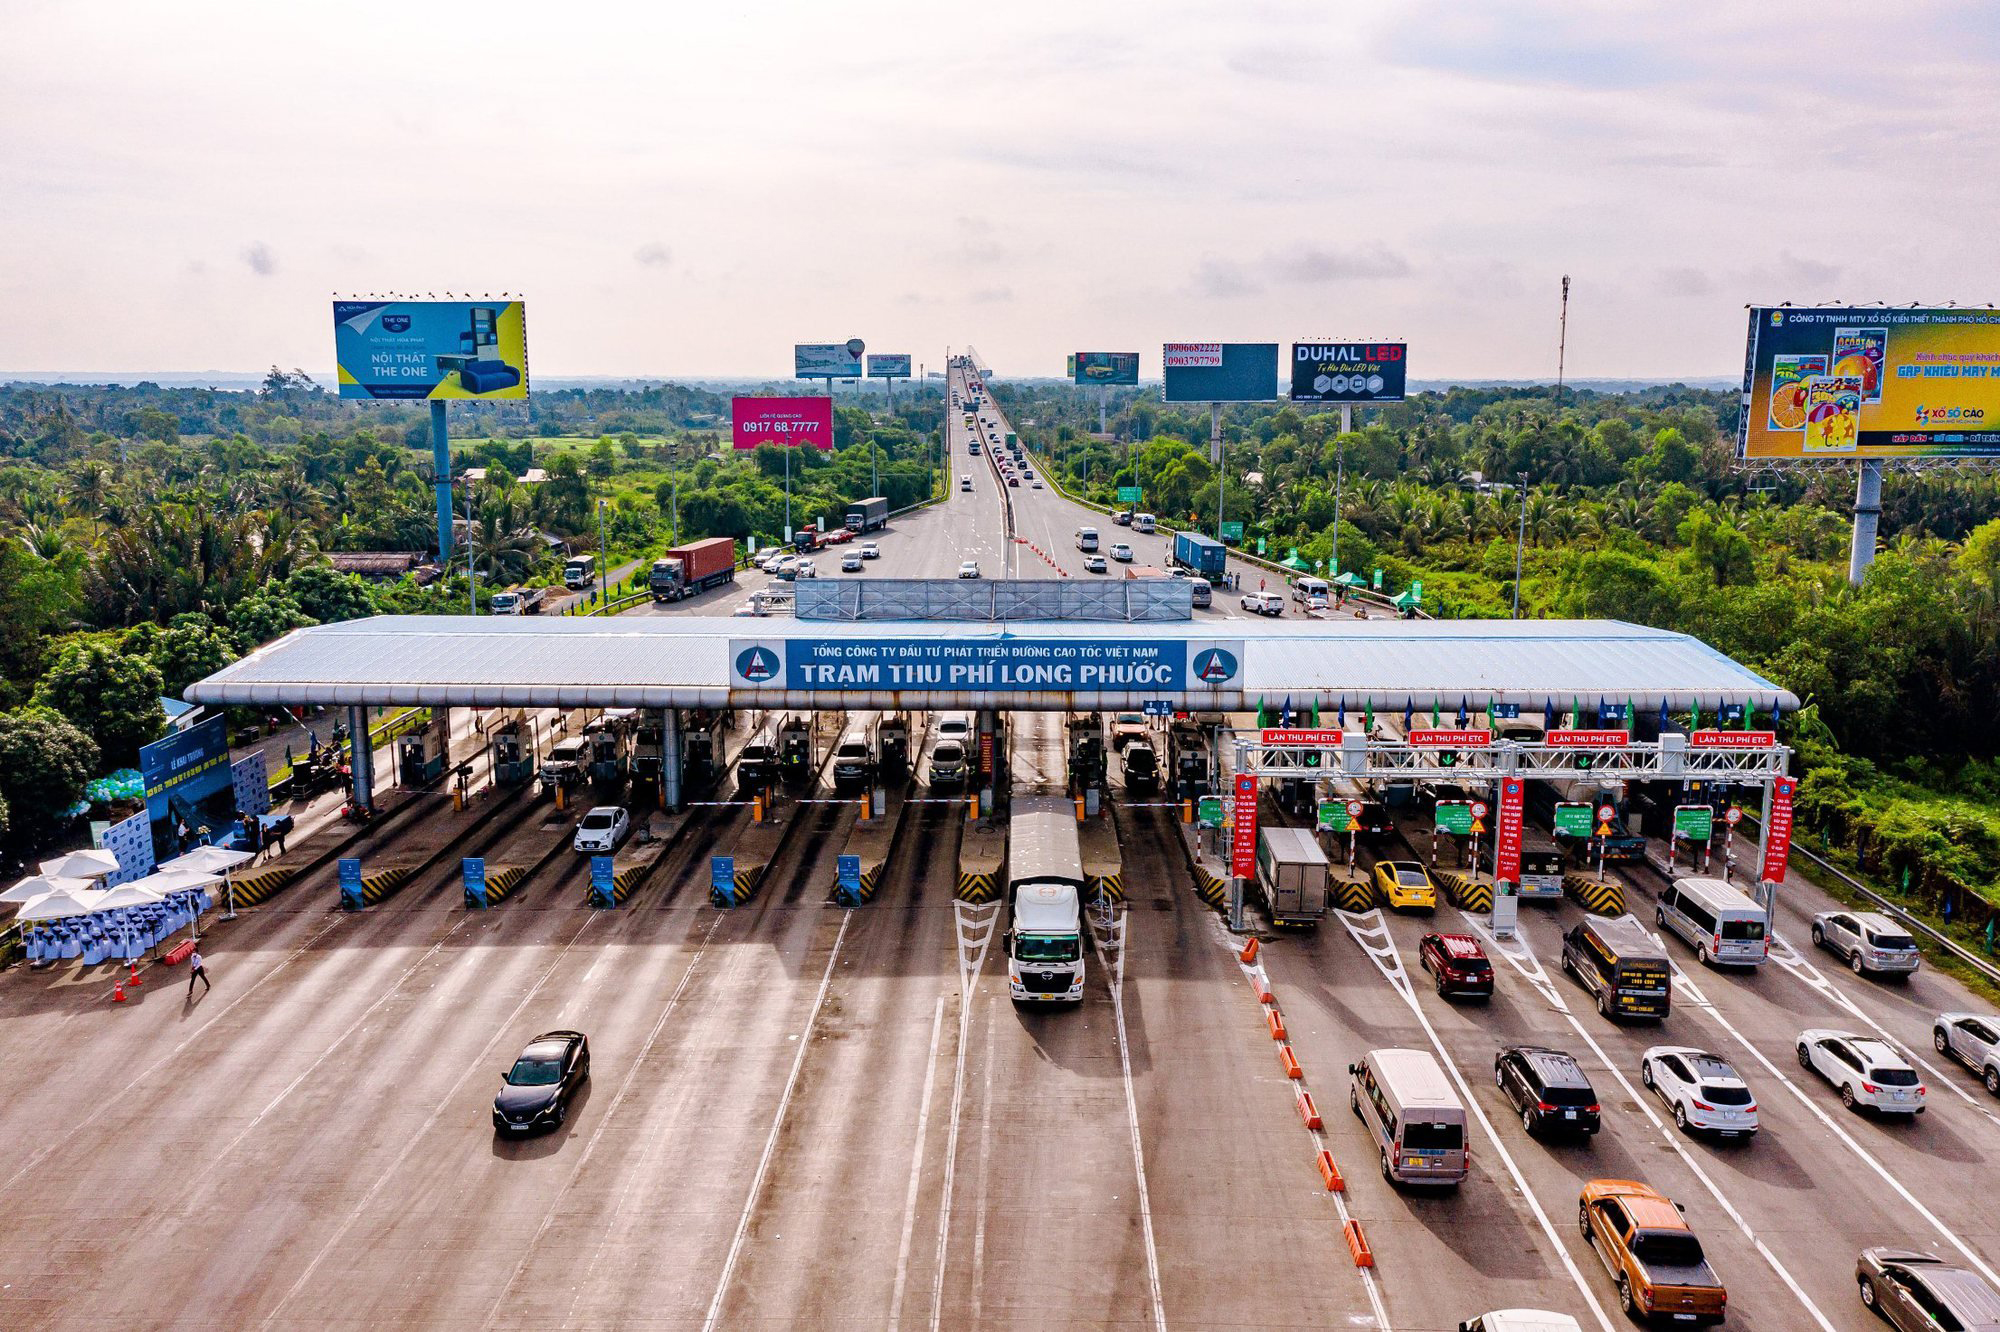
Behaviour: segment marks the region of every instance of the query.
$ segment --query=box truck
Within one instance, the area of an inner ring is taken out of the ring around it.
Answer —
[[[1016,1004],[1032,1002],[1082,1003],[1085,969],[1081,909],[1082,894],[1085,887],[1074,802],[1066,797],[1027,797],[1014,800],[1008,832],[1010,926],[1005,937],[1009,991]]]
[[[1275,926],[1315,926],[1325,911],[1327,900],[1328,861],[1311,830],[1268,826],[1260,831],[1257,855],[1257,883]]]
[[[856,501],[850,504],[845,516],[845,526],[852,532],[859,534],[881,529],[886,525],[889,509],[888,498],[878,496]]]
[[[1219,583],[1225,566],[1226,549],[1221,542],[1197,532],[1182,531],[1175,534],[1171,562],[1208,580],[1212,584]]]

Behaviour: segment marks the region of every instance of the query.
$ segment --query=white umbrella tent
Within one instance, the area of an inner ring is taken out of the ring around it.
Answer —
[[[119,864],[115,853],[100,849],[82,849],[40,863],[41,872],[46,876],[91,879],[100,879],[118,870]]]

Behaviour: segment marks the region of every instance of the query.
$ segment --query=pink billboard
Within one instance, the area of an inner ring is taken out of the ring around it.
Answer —
[[[830,450],[833,446],[833,404],[829,397],[739,397],[732,398],[733,446],[737,449],[752,449],[765,442],[790,447],[813,447]]]

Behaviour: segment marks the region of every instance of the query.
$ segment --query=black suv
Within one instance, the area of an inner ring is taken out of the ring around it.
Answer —
[[[1546,1133],[1596,1134],[1600,1127],[1601,1104],[1580,1066],[1570,1054],[1543,1047],[1522,1045],[1504,1048],[1495,1059],[1496,1084],[1521,1115],[1523,1127],[1530,1135]]]

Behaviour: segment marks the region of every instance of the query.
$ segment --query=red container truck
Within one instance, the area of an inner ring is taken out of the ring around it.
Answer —
[[[733,583],[735,574],[735,544],[732,538],[716,537],[672,547],[664,557],[655,561],[648,576],[648,585],[654,602],[664,602],[678,600],[726,583]]]

